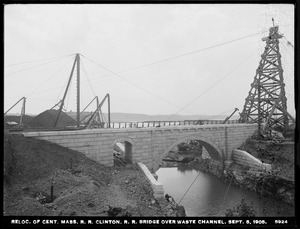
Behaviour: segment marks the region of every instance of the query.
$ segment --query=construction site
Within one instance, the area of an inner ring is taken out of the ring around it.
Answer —
[[[204,126],[208,128],[225,128],[225,137],[227,129],[235,125],[257,125],[254,134],[237,149],[246,151],[253,157],[265,164],[270,165],[269,175],[261,171],[262,176],[278,177],[288,183],[282,192],[288,192],[289,197],[276,196],[276,200],[293,207],[295,191],[293,185],[295,181],[295,140],[298,136],[295,117],[288,112],[284,73],[281,59],[282,55],[279,44],[285,39],[291,47],[293,45],[280,32],[279,27],[272,18],[272,24],[269,28],[267,36],[260,38],[264,45],[260,58],[257,69],[253,69],[254,77],[242,108],[230,108],[230,113],[214,118],[191,116],[179,116],[168,118],[156,116],[145,118],[141,116],[130,120],[118,118],[116,112],[111,112],[111,103],[114,104],[109,92],[102,99],[96,95],[88,104],[80,104],[82,93],[81,84],[81,58],[86,57],[79,53],[72,55],[74,59],[67,83],[57,103],[49,105],[48,109],[36,115],[27,115],[25,105],[31,101],[24,96],[6,109],[4,115],[4,216],[140,216],[148,216],[163,217],[167,216],[182,217],[190,214],[179,200],[171,201],[166,190],[162,199],[155,198],[155,190],[143,172],[136,163],[132,163],[132,159],[128,160],[128,155],[134,154],[133,150],[136,142],[125,136],[116,140],[111,152],[104,152],[114,157],[113,166],[106,166],[88,156],[88,152],[78,150],[36,137],[26,137],[27,132],[39,135],[45,134],[68,133],[80,131],[84,132],[101,130],[110,131],[115,137],[118,129],[139,131],[153,128],[151,134],[158,129],[177,128],[196,128]],[[214,173],[203,162],[204,149],[206,144],[203,139],[195,139],[176,144],[176,150],[170,150],[168,154],[164,156],[160,164],[161,168],[174,167],[189,165],[194,169]],[[76,111],[69,111],[65,108],[72,83],[76,78]],[[226,185],[235,185],[247,189],[247,185],[243,186],[238,183],[238,179],[220,177]],[[252,170],[243,166],[227,167],[227,160],[223,164],[228,171],[244,171]],[[12,114],[16,109],[20,110],[19,114]],[[110,73],[119,77],[119,73],[111,72]],[[209,151],[206,156],[211,160]],[[149,168],[154,177],[155,172]],[[275,193],[263,194],[271,196]],[[227,143],[224,152],[229,147]],[[187,191],[192,186],[186,186]],[[253,191],[260,194],[264,192]],[[100,147],[97,152],[102,152]],[[220,215],[225,216],[223,211]],[[84,143],[82,148],[88,144]]]

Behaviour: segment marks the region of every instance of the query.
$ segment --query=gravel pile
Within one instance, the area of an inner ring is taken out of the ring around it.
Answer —
[[[35,117],[29,122],[29,126],[32,127],[42,127],[47,128],[54,127],[56,120],[58,116],[59,110],[58,110],[50,109],[52,110],[47,110],[41,113]],[[60,117],[56,126],[57,127],[61,127],[72,126],[76,125],[76,121],[72,118],[62,111],[60,115]]]

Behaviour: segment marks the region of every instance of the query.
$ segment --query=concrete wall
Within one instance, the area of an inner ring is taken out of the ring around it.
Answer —
[[[69,131],[30,132],[22,134],[26,137],[32,137],[48,141],[81,152],[90,158],[101,164],[109,166],[113,166],[113,146],[118,142],[126,142],[131,144],[132,159],[132,163],[141,162],[154,171],[157,170],[162,159],[171,149],[180,143],[191,140],[201,140],[211,157],[218,155],[221,163],[232,160],[232,150],[240,146],[246,139],[252,135],[257,128],[255,124],[219,124],[215,125],[201,125],[179,126],[168,126],[148,128],[94,129],[87,130]]]
[[[157,181],[148,169],[143,163],[139,162],[137,163],[140,169],[144,174],[146,178],[147,178],[151,185],[153,192],[154,196],[156,199],[163,198],[164,196],[164,189],[162,184]]]
[[[246,167],[255,168],[255,169],[270,170],[272,165],[264,163],[260,160],[253,156],[247,152],[242,150],[234,149],[232,154],[232,158],[235,163],[242,165]]]

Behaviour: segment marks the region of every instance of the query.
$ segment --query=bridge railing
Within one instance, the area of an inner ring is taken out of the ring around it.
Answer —
[[[174,126],[193,125],[205,125],[222,124],[224,120],[185,120],[183,121],[153,121],[133,122],[111,122],[110,124],[110,128],[116,128],[114,129],[123,128],[142,128],[153,127],[170,126]],[[234,124],[238,123],[238,120],[229,120],[228,119],[227,124]],[[108,123],[104,123],[103,129],[104,128],[108,128]]]

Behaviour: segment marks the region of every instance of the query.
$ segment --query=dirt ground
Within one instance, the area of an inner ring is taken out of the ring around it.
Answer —
[[[4,191],[3,195],[4,207],[3,211],[5,216],[119,216],[125,215],[130,216],[164,216],[168,215],[167,208],[156,201],[153,197],[153,193],[150,185],[140,170],[134,165],[129,165],[121,167],[105,167],[87,158],[81,153],[44,141],[25,138],[21,135],[13,134],[4,134]],[[51,200],[51,185],[53,188],[53,203]]]
[[[289,141],[285,141],[280,143],[277,143],[273,141],[266,141],[251,139],[249,139],[240,149],[244,150],[257,158],[259,158],[262,162],[267,163],[272,165],[272,169],[276,174],[289,179],[294,180],[295,178],[295,163],[294,159],[295,153],[295,146],[293,140]]]
[[[152,189],[149,183],[136,165],[132,165],[108,167],[99,164],[89,159],[80,153],[45,141],[35,139],[25,138],[20,134],[8,134],[4,133],[4,174],[3,207],[4,216],[169,216],[174,214],[167,202],[159,202],[154,199]],[[240,147],[266,163],[270,163],[278,174],[290,179],[294,179],[294,142],[287,142],[278,144],[273,142],[263,142],[252,139]],[[170,152],[170,157],[180,161],[174,163],[190,162],[189,161],[202,154],[195,150],[188,153],[182,152],[177,154]],[[53,189],[53,202],[51,198],[51,185]]]

